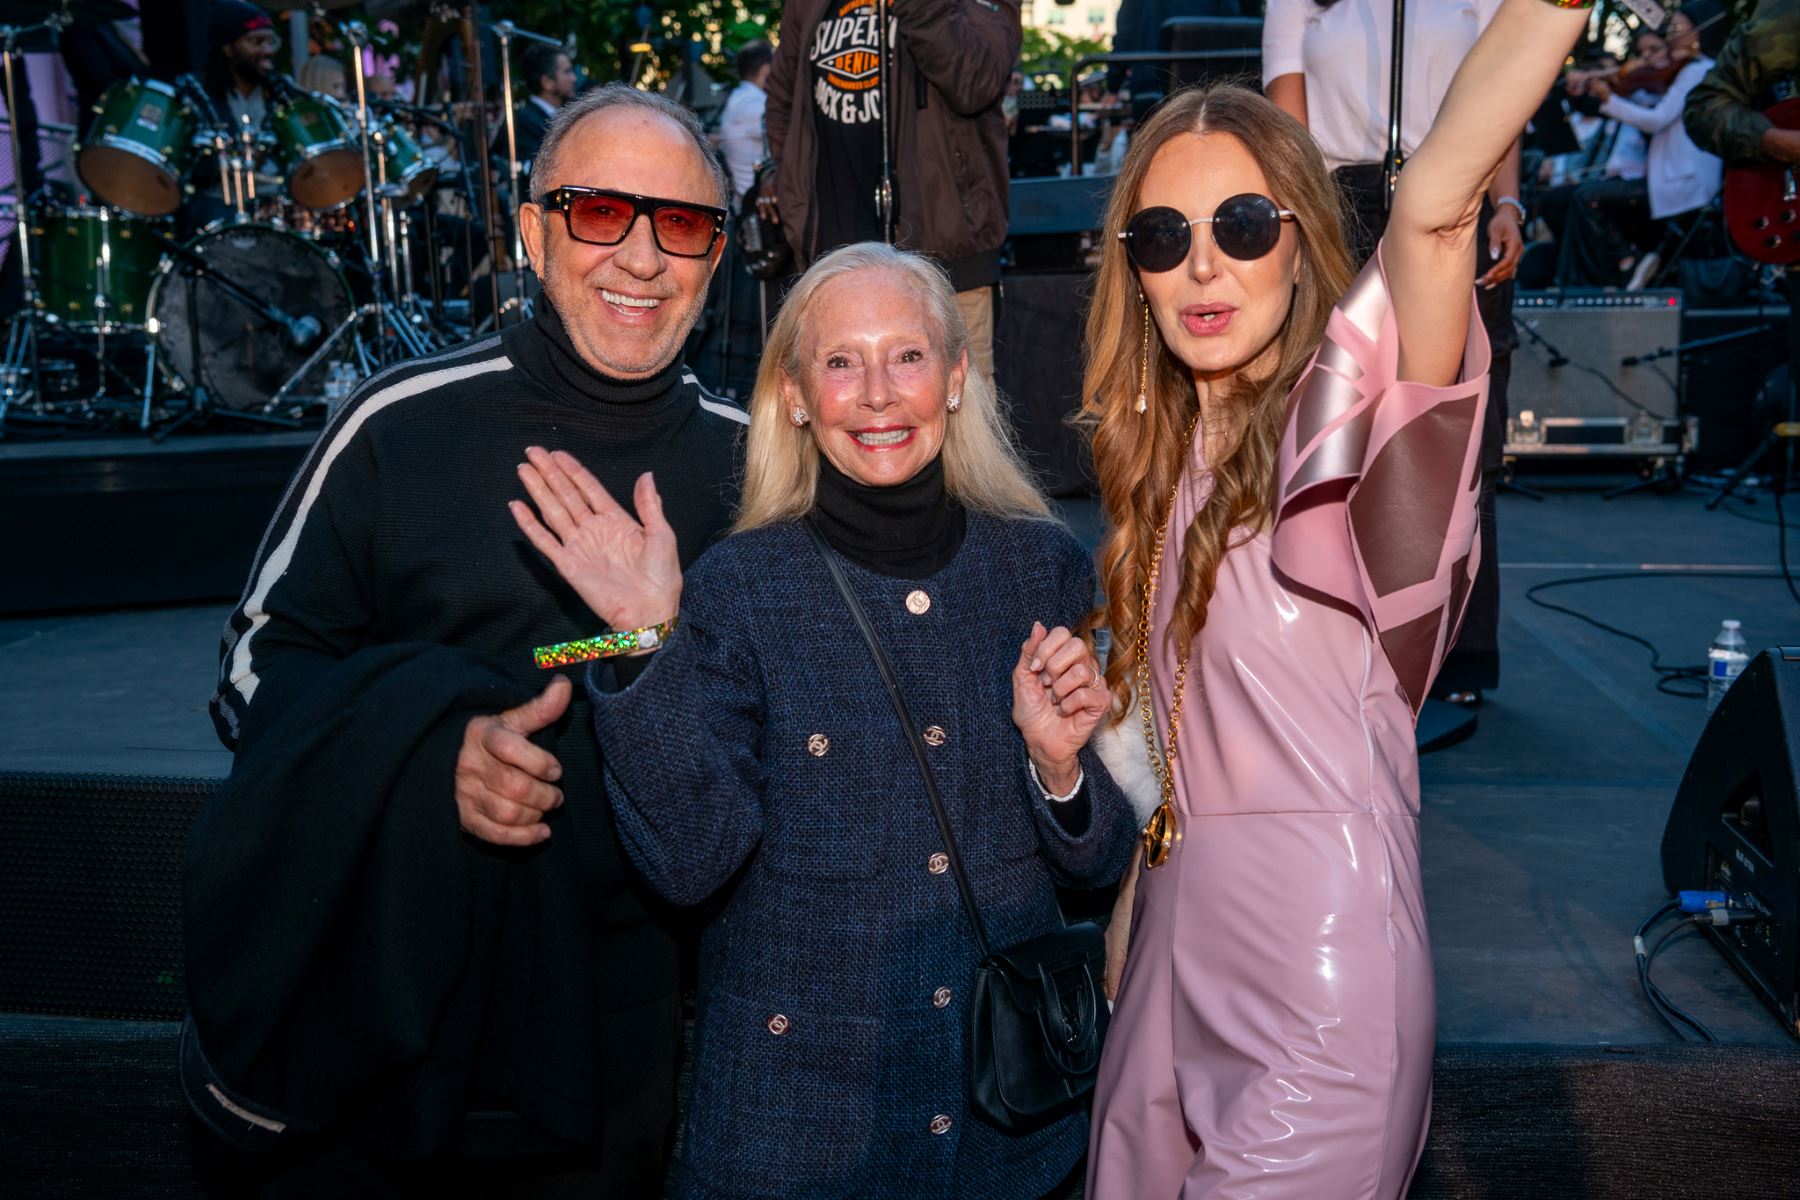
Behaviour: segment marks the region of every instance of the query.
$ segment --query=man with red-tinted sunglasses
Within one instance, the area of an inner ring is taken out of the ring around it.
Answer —
[[[705,393],[678,360],[722,251],[727,184],[693,115],[658,96],[614,85],[562,107],[540,147],[520,228],[543,290],[531,319],[470,345],[397,366],[371,379],[330,421],[277,511],[223,639],[221,684],[211,706],[221,738],[237,752],[233,776],[198,827],[187,864],[190,1020],[183,1053],[185,1091],[203,1122],[239,1148],[327,1147],[303,1165],[317,1194],[359,1194],[373,1156],[402,1195],[494,1190],[551,1177],[595,1197],[660,1195],[679,1043],[677,946],[665,917],[623,860],[602,795],[599,754],[584,688],[569,683],[586,664],[540,670],[533,650],[606,632],[518,530],[506,505],[527,494],[516,471],[531,446],[571,452],[624,504],[650,472],[686,566],[727,525],[735,505],[744,412]]]

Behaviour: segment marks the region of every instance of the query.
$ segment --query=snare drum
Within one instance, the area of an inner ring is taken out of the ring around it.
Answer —
[[[438,169],[428,158],[413,135],[403,126],[396,122],[389,122],[379,127],[386,182],[392,194],[403,198],[409,204],[420,199],[435,185]]]
[[[184,200],[182,182],[199,153],[193,142],[200,123],[191,106],[169,85],[159,81],[130,79],[112,85],[93,109],[96,115],[85,140],[77,148],[75,162],[82,181],[100,198],[122,209],[147,216],[163,216],[174,212]]]
[[[66,325],[84,331],[144,327],[149,294],[163,253],[163,239],[173,227],[170,220],[129,215],[104,208],[45,209],[34,217],[32,228],[38,263],[38,310]]]
[[[362,189],[365,176],[361,149],[350,120],[337,106],[318,96],[297,94],[285,100],[269,114],[268,124],[276,140],[276,155],[285,174],[289,193],[296,202],[311,209],[334,209],[352,202]]]

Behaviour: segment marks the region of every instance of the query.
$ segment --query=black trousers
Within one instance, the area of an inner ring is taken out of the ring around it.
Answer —
[[[1652,248],[1658,235],[1658,226],[1650,219],[1647,181],[1611,178],[1582,184],[1574,191],[1560,235],[1557,284],[1563,287],[1598,287],[1621,286],[1630,276],[1620,264],[1640,250]]]
[[[1490,389],[1481,442],[1481,556],[1457,640],[1443,664],[1433,694],[1493,688],[1499,683],[1498,623],[1500,594],[1498,571],[1495,496],[1503,462],[1511,356],[1519,341],[1512,319],[1514,284],[1510,282],[1477,293],[1477,306],[1493,352],[1489,379]],[[1371,256],[1387,222],[1380,164],[1355,164],[1336,171],[1348,218],[1347,239],[1360,267]],[[1475,249],[1478,276],[1490,266],[1485,228],[1493,210],[1484,203]]]

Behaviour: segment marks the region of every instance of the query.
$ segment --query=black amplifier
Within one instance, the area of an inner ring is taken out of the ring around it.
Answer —
[[[1505,454],[1514,458],[1577,457],[1673,458],[1690,452],[1698,436],[1697,421],[1678,412],[1678,386],[1672,364],[1634,361],[1680,341],[1683,302],[1679,291],[1622,292],[1592,288],[1518,293],[1512,314],[1522,342],[1513,355]]]

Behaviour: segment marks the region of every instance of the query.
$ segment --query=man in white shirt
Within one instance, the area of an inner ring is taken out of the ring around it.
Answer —
[[[757,39],[745,44],[736,55],[736,65],[741,81],[727,98],[717,127],[716,140],[723,154],[732,183],[735,200],[740,200],[753,184],[756,165],[764,158],[763,116],[766,104],[766,85],[773,63],[773,48],[767,40]]]

